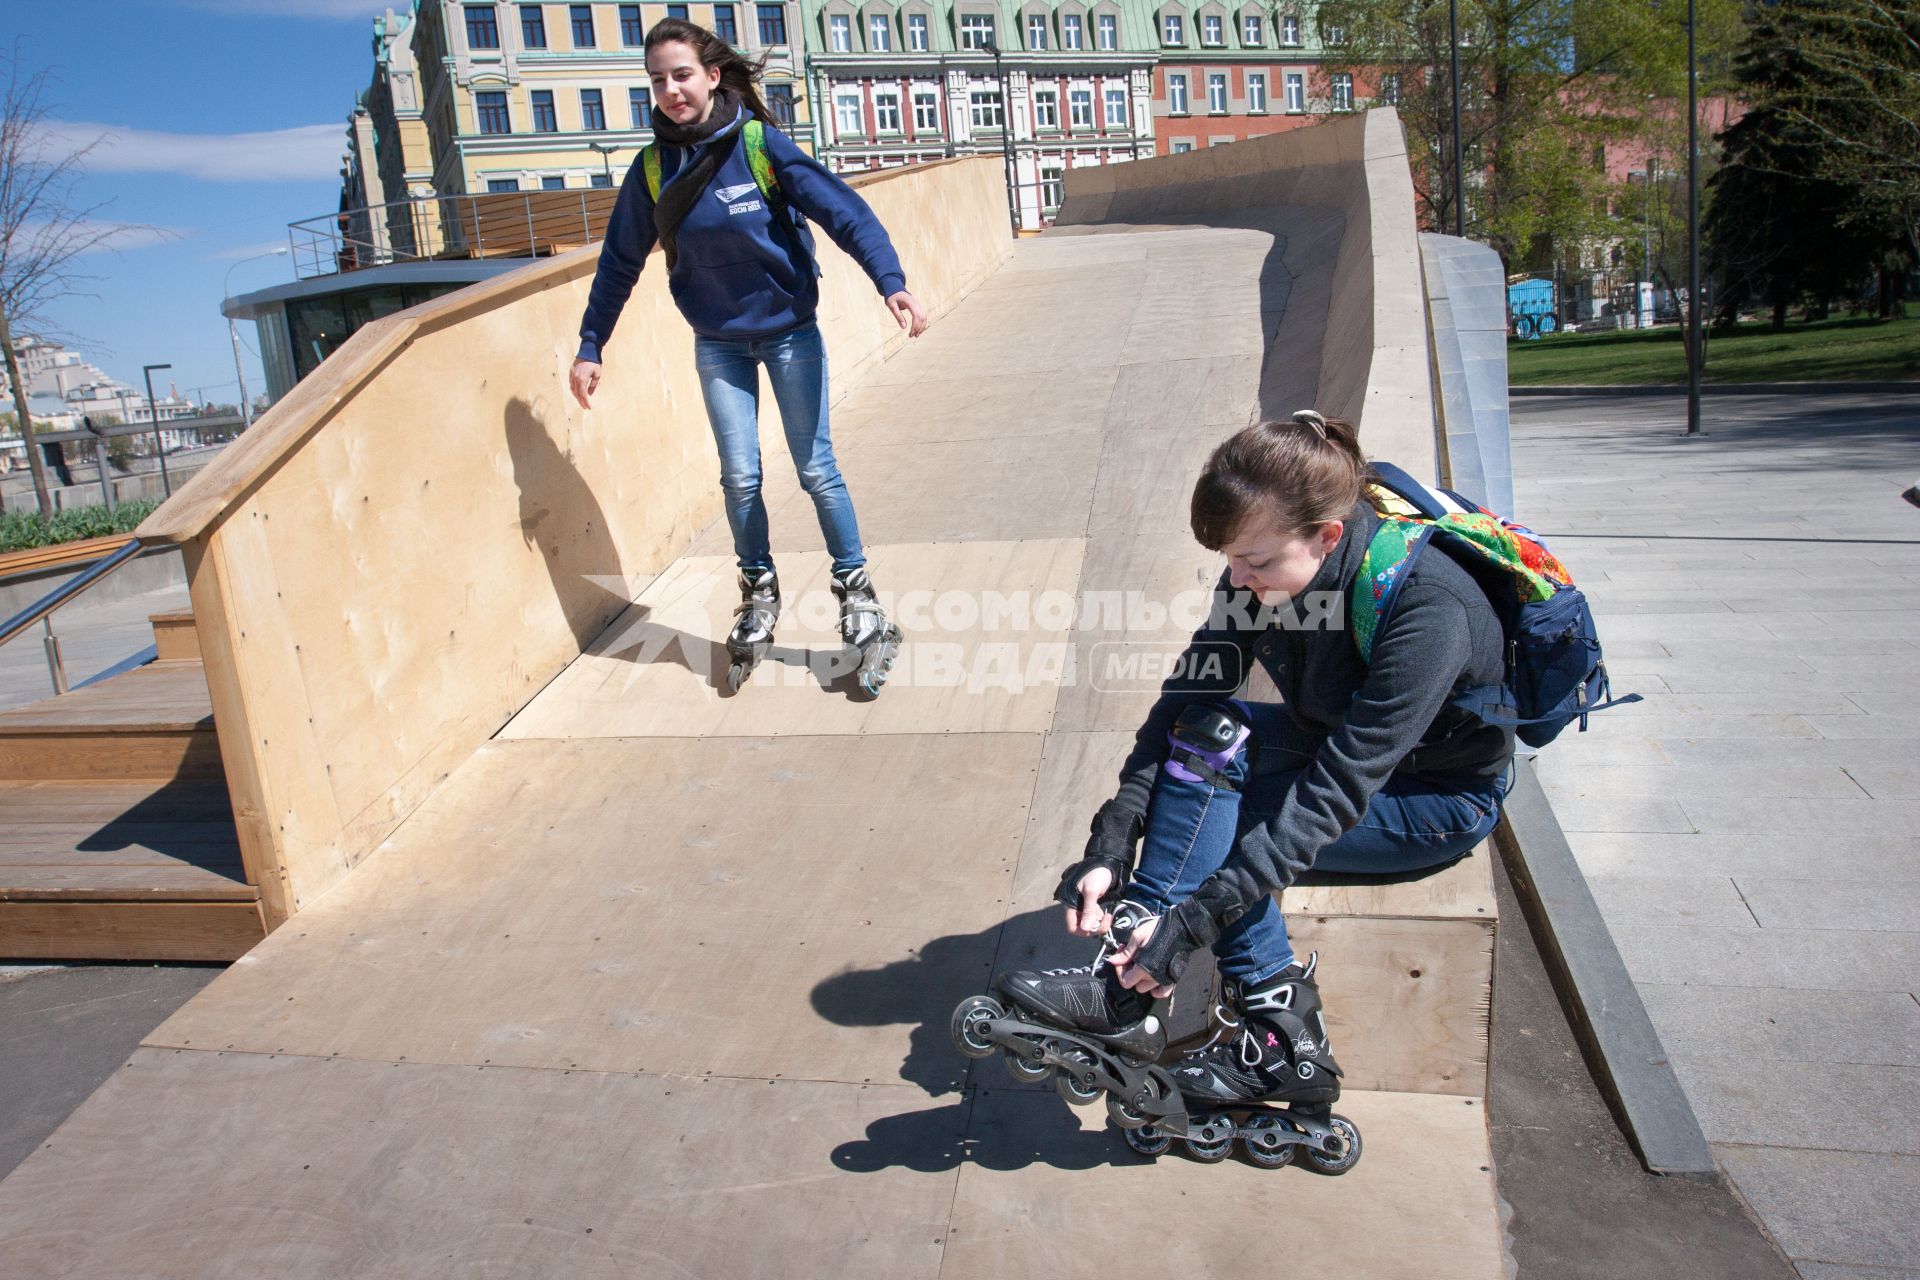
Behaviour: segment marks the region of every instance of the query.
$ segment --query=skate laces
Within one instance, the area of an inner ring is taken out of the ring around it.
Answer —
[[[1123,900],[1108,916],[1108,924],[1102,934],[1102,948],[1091,964],[1042,970],[1043,975],[1055,977],[1093,976],[1112,964],[1112,957],[1124,948],[1133,931],[1146,921],[1157,918],[1139,904]]]

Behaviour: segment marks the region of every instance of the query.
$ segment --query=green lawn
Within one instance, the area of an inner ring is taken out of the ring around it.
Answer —
[[[1708,335],[1705,375],[1706,382],[1842,381],[1920,378],[1920,319],[1847,319],[1793,324],[1776,333],[1764,323],[1743,324],[1731,335]],[[1686,379],[1684,345],[1679,327],[1550,337],[1534,341],[1511,340],[1508,347],[1510,383],[1515,386],[1555,385],[1682,384]]]

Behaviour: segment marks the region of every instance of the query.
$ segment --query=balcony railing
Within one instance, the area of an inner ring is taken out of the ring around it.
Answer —
[[[570,189],[428,197],[349,210],[289,224],[290,246],[296,278],[307,279],[397,262],[543,257],[588,245],[603,236],[618,193],[615,188]]]

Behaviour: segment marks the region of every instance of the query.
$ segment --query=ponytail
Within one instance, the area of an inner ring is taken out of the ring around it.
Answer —
[[[720,86],[736,94],[748,112],[767,123],[777,123],[758,91],[757,83],[765,69],[768,54],[763,53],[757,61],[751,61],[730,44],[707,29],[684,19],[668,18],[655,24],[646,34],[644,48],[649,52],[661,44],[678,41],[688,44],[695,52],[703,67],[720,69]]]
[[[1269,420],[1249,426],[1215,448],[1193,491],[1190,522],[1197,541],[1216,552],[1243,534],[1255,520],[1266,520],[1286,536],[1299,536],[1326,522],[1345,519],[1364,495],[1374,476],[1360,448],[1356,426],[1345,420],[1326,417],[1314,410],[1301,410],[1286,421]]]

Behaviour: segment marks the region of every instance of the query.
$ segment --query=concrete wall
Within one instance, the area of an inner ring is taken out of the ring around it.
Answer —
[[[650,263],[605,350],[605,376],[591,412],[572,401],[566,383],[598,250],[588,249],[527,267],[365,327],[140,528],[143,537],[181,543],[249,877],[260,885],[270,925],[284,919],[373,850],[436,785],[575,657],[719,510],[718,468],[693,365],[691,333],[669,299],[662,262]],[[975,158],[877,175],[858,184],[892,234],[913,289],[936,317],[999,266],[1010,252],[999,160]],[[906,340],[858,267],[820,236],[823,288],[820,316],[841,395]],[[778,429],[766,431],[770,468],[780,467]],[[762,425],[778,422],[768,395]]]
[[[1424,232],[1420,238],[1426,276],[1443,446],[1442,470],[1449,486],[1502,514],[1515,514],[1509,433],[1506,282],[1501,258],[1487,245],[1444,235]]]
[[[1322,348],[1317,408],[1359,423],[1366,450],[1433,480],[1437,474],[1429,339],[1411,181],[1401,124],[1392,108],[1376,109],[1281,134],[1144,161],[1068,171],[1059,225],[1220,223],[1245,210],[1292,206],[1331,206],[1345,215]]]

